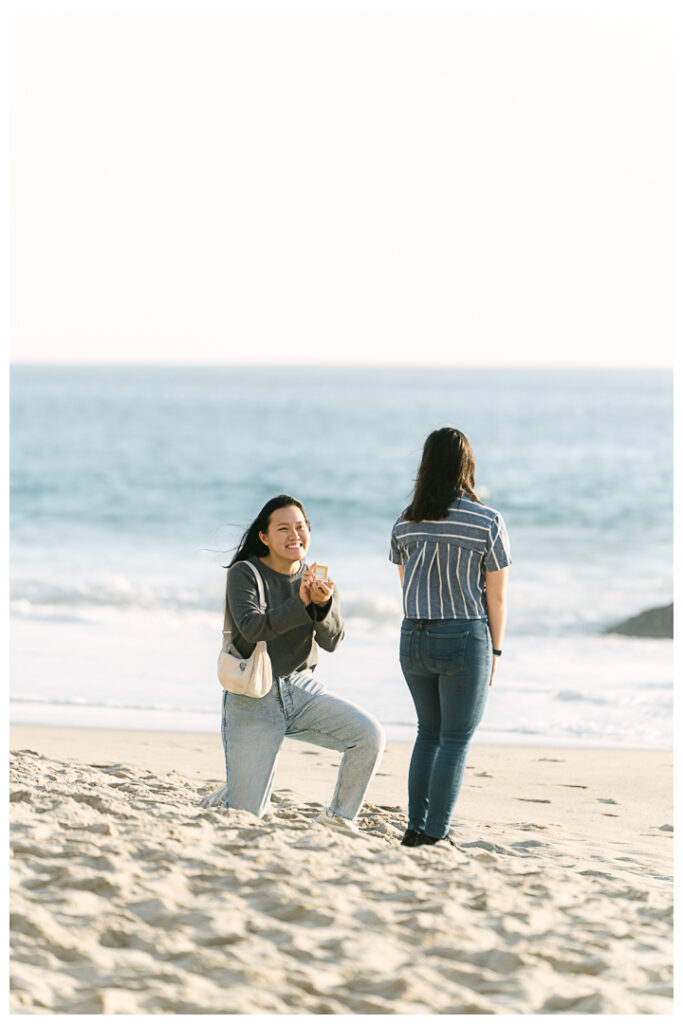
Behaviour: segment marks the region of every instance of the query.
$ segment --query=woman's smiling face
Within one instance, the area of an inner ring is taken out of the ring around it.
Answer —
[[[297,506],[286,506],[274,511],[271,515],[267,531],[259,534],[261,541],[268,547],[270,557],[275,561],[280,561],[288,566],[303,559],[310,543],[310,531],[303,513]]]

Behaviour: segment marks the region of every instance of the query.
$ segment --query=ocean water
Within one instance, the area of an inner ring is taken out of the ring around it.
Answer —
[[[477,460],[477,488],[483,500],[503,512],[511,536],[510,607],[505,649],[476,741],[666,748],[672,743],[672,642],[605,636],[604,629],[624,618],[672,599],[672,375],[665,371],[14,366],[11,372],[11,717],[16,722],[218,731],[220,694],[214,668],[221,637],[225,566],[243,530],[270,495],[288,491],[303,500],[313,527],[310,556],[328,564],[340,590],[348,634],[338,653],[321,656],[319,672],[330,688],[377,713],[392,738],[412,738],[415,714],[396,659],[401,605],[396,568],[388,562],[390,526],[408,501],[424,438],[435,427],[451,422],[469,435]]]

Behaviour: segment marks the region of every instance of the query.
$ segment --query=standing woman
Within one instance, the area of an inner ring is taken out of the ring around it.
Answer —
[[[241,656],[248,659],[258,641],[266,641],[273,672],[273,687],[261,698],[223,692],[222,736],[225,754],[227,781],[225,807],[248,810],[260,817],[268,811],[278,753],[284,736],[343,752],[336,787],[330,803],[317,820],[323,824],[357,832],[356,817],[383,752],[386,737],[379,722],[355,704],[329,694],[315,676],[318,645],[330,653],[340,645],[344,631],[334,581],[318,581],[303,559],[310,543],[310,525],[301,501],[283,494],[268,501],[244,535],[227,573],[226,616],[232,626],[231,642]],[[251,563],[262,578],[267,606],[263,612],[254,573],[247,563]]]
[[[417,846],[447,841],[452,812],[462,784],[469,744],[482,717],[488,688],[493,681],[497,661],[502,652],[506,613],[507,567],[510,563],[509,542],[503,518],[497,511],[482,504],[474,491],[475,460],[468,440],[462,432],[449,426],[431,432],[425,443],[411,503],[392,527],[390,560],[398,565],[403,591],[404,621],[401,628],[400,664],[416,708],[419,727],[409,769],[409,819],[402,845]]]

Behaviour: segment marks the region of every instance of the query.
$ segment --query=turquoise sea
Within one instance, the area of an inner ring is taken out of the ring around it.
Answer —
[[[312,526],[311,557],[329,564],[341,594],[348,635],[337,654],[321,656],[320,675],[335,691],[365,705],[382,719],[393,738],[411,738],[415,716],[397,661],[400,594],[396,570],[387,560],[391,525],[408,500],[426,433],[449,422],[466,431],[476,453],[479,496],[504,514],[511,538],[510,613],[505,652],[476,741],[660,747],[671,746],[672,642],[605,636],[604,629],[631,614],[672,600],[672,375],[666,371],[14,366],[11,372],[11,715],[18,722],[218,731],[220,690],[214,673],[222,623],[225,565],[243,530],[267,498],[284,490],[304,500]]]

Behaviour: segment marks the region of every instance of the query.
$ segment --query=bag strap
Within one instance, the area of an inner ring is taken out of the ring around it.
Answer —
[[[264,587],[262,577],[252,562],[248,561],[246,563],[252,571],[256,579],[260,608],[260,612],[265,612],[267,608],[265,597]]]
[[[248,565],[252,571],[256,579],[259,602],[259,610],[264,613],[267,609],[264,587],[262,577],[252,562],[245,560],[244,564]],[[228,618],[227,594],[226,597],[224,619],[224,624],[223,635],[231,635],[232,629],[227,627],[232,624]]]

